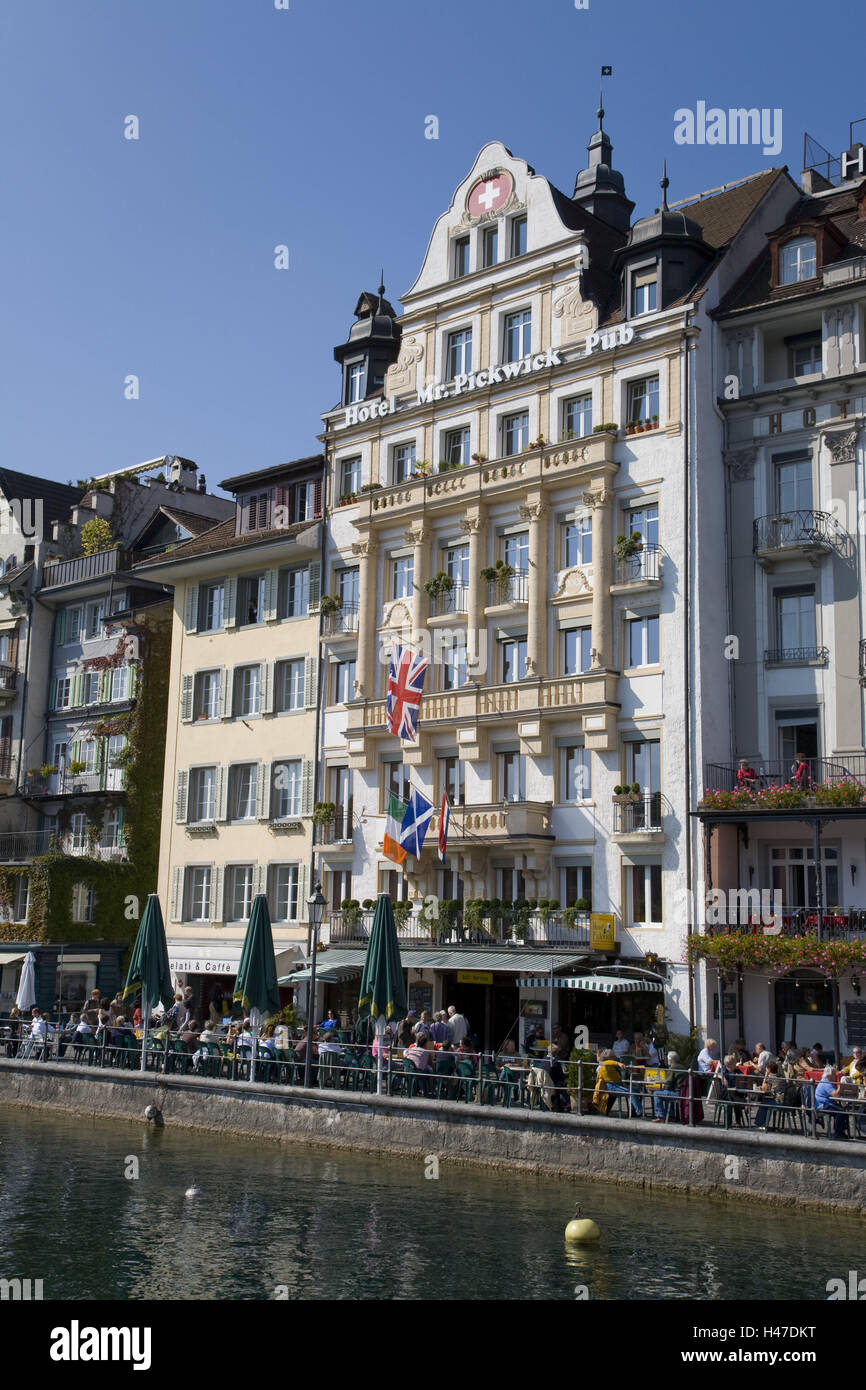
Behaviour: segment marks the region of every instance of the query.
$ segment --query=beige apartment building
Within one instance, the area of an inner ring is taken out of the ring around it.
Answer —
[[[141,572],[175,586],[158,892],[165,908],[171,974],[193,984],[206,1008],[216,984],[232,987],[254,895],[267,893],[280,974],[299,959],[306,937],[306,905],[309,894],[317,719],[322,473],[321,455],[226,480],[222,486],[236,495],[236,515],[170,554],[140,566]]]

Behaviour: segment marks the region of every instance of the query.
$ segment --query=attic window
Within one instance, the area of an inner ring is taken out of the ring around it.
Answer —
[[[657,309],[657,267],[653,266],[632,272],[631,317],[652,312]]]
[[[814,237],[798,237],[786,243],[779,251],[779,285],[794,284],[817,277],[816,241]]]

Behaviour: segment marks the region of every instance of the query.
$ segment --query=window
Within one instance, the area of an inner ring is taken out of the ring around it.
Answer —
[[[294,759],[285,761],[274,762],[272,770],[271,805],[270,811],[271,819],[278,820],[300,817],[301,811],[302,759]]]
[[[340,497],[346,497],[358,493],[361,485],[361,456],[356,456],[340,461]]]
[[[819,730],[817,710],[776,710],[776,719],[779,754],[784,766],[794,772],[801,758],[810,759],[819,757]]]
[[[320,514],[321,506],[321,485],[320,481],[314,479],[294,484],[292,490],[291,518],[293,523],[298,523],[311,520]]]
[[[800,237],[790,241],[779,249],[779,284],[784,285],[797,283],[815,277],[817,273],[816,262],[816,240],[811,237]]]
[[[446,691],[456,689],[466,683],[467,677],[467,657],[466,634],[462,632],[453,635],[448,645],[443,645],[441,651],[442,673],[442,689]]]
[[[526,896],[526,885],[523,870],[512,866],[496,868],[496,883],[497,893],[502,902],[512,902],[524,900]]]
[[[270,865],[268,898],[271,915],[274,921],[282,922],[298,920],[299,873],[299,866],[295,864]]]
[[[84,635],[86,639],[93,639],[98,637],[101,633],[104,621],[105,599],[101,599],[89,602],[85,608],[85,630]]]
[[[566,746],[562,751],[562,789],[561,800],[570,803],[588,800],[591,796],[591,771],[590,752],[584,745]]]
[[[83,854],[87,852],[89,839],[88,832],[88,818],[86,813],[78,812],[71,815],[69,825],[69,841],[70,853],[77,854]]]
[[[251,910],[253,891],[253,864],[229,866],[226,872],[225,908],[225,920],[235,922],[248,920]]]
[[[221,629],[224,621],[224,610],[225,588],[224,581],[220,581],[201,585],[199,592],[199,608],[198,627],[199,631],[212,631]]]
[[[627,536],[636,533],[640,535],[646,548],[657,548],[659,540],[659,513],[657,504],[650,504],[628,508],[624,513],[623,522]]]
[[[123,811],[118,809],[106,811],[100,838],[100,845],[104,848],[110,849],[123,847]]]
[[[592,662],[591,650],[592,646],[592,638],[591,627],[585,626],[564,631],[562,635],[563,651],[563,675],[576,675],[590,670]]]
[[[811,510],[813,501],[812,464],[809,458],[779,461],[775,464],[776,498],[778,514],[788,514],[794,512]]]
[[[85,672],[82,677],[81,698],[82,704],[87,705],[92,704],[97,702],[99,698],[99,690],[100,678],[98,672]]]
[[[527,220],[525,216],[512,219],[510,232],[511,236],[510,252],[512,257],[520,256],[526,253],[527,247]]]
[[[592,434],[592,394],[586,394],[563,401],[563,435],[564,439],[573,438],[581,438]]]
[[[815,659],[817,648],[816,602],[814,585],[801,588],[776,592],[776,626],[778,651],[774,654],[778,660]]]
[[[193,716],[194,720],[218,719],[220,714],[220,670],[210,670],[196,673],[194,684],[194,699]]]
[[[636,316],[654,311],[657,307],[657,270],[655,266],[636,271],[632,275],[631,315]]]
[[[22,922],[26,921],[29,909],[29,875],[15,875],[10,886],[10,898],[0,901],[0,922]],[[75,920],[85,920],[81,917],[75,917]]]
[[[114,589],[110,596],[110,606],[109,611],[112,615],[126,611],[129,607],[129,598],[127,589]]]
[[[531,349],[531,311],[527,309],[507,314],[504,320],[504,362],[515,362],[529,353]]]
[[[345,703],[354,699],[355,695],[354,687],[356,672],[356,663],[354,659],[337,661],[334,665],[333,703],[338,704]]]
[[[523,754],[508,751],[497,754],[499,795],[501,801],[516,802],[525,800],[526,790],[526,760]]]
[[[575,906],[580,900],[592,904],[592,870],[591,865],[578,865],[564,866],[561,871],[561,887],[560,900],[564,906]]]
[[[446,364],[446,378],[452,380],[459,374],[468,374],[472,368],[472,333],[471,328],[456,331],[448,334],[447,341]]]
[[[60,676],[56,677],[54,708],[59,710],[69,708],[71,703],[71,678],[67,676]]]
[[[261,683],[261,668],[259,664],[237,667],[234,676],[235,685],[234,692],[233,709],[235,717],[258,715],[260,711]]]
[[[239,626],[258,624],[263,620],[265,575],[261,574],[242,576],[238,583],[237,612],[237,622]]]
[[[83,610],[79,605],[66,610],[66,628],[65,639],[66,643],[78,643],[81,639],[83,615]]]
[[[347,376],[346,403],[350,404],[364,400],[366,386],[366,365],[363,361],[350,365],[347,369]]]
[[[398,556],[392,560],[392,599],[410,598],[413,591],[414,567],[414,556]]]
[[[112,668],[110,680],[110,700],[115,701],[120,701],[128,698],[130,685],[129,679],[130,675],[130,668],[124,664],[123,666]]]
[[[265,490],[247,495],[241,499],[241,511],[242,531],[246,533],[269,528],[271,513],[272,491]]]
[[[407,803],[411,788],[409,778],[410,768],[397,761],[389,760],[383,760],[382,767],[383,809],[387,810],[389,800],[392,795]]]
[[[628,408],[627,419],[628,423],[638,422],[646,424],[659,419],[659,380],[658,376],[631,381],[628,386]]]
[[[634,925],[662,925],[662,870],[660,861],[637,865],[631,865],[627,867],[628,910],[630,922]]]
[[[96,897],[93,887],[82,883],[73,885],[72,920],[76,922],[82,922],[93,923],[95,916]]]
[[[502,421],[503,441],[503,456],[511,456],[525,452],[529,444],[529,412],[521,412],[516,414],[505,416]]]
[[[527,530],[513,533],[504,537],[502,543],[502,557],[505,564],[511,566],[517,574],[523,574],[528,572],[528,553],[529,539]]]
[[[189,788],[188,819],[190,823],[212,823],[215,818],[215,802],[216,770],[214,766],[194,768],[190,771]]]
[[[465,763],[457,756],[450,755],[438,758],[440,797],[444,793],[452,807],[459,807],[465,805]]]
[[[193,921],[205,921],[209,919],[210,911],[211,871],[210,866],[199,866],[197,867],[187,867],[185,871],[184,896],[184,920]]]
[[[584,513],[576,518],[565,522],[563,526],[563,564],[565,568],[592,563],[592,517],[590,513]]]
[[[105,782],[106,790],[123,790],[125,785],[125,771],[126,761],[125,756],[128,743],[126,735],[122,734],[113,734],[107,739],[106,750],[106,763]]]
[[[416,458],[416,446],[414,441],[396,445],[393,450],[393,480],[395,484],[407,481],[415,468]]]
[[[814,850],[812,846],[773,846],[770,851],[773,889],[781,893],[783,907],[787,913],[799,907],[817,907],[817,895]],[[839,852],[838,847],[824,845],[821,851],[823,886],[822,900],[824,905],[835,904],[841,901]]]
[[[243,821],[254,820],[256,815],[258,765],[254,763],[234,765],[230,770],[229,787],[229,821]]]
[[[627,620],[627,665],[631,668],[658,665],[660,658],[659,633],[659,615],[649,615],[644,617]]]
[[[300,710],[305,707],[305,663],[303,658],[277,662],[275,668],[275,711],[279,713]]]
[[[822,351],[821,334],[809,334],[798,340],[788,340],[789,358],[790,363],[789,376],[796,377],[822,373]]]
[[[453,466],[468,466],[470,462],[470,430],[468,426],[446,432],[443,439],[442,452],[443,461]]]
[[[309,570],[306,566],[280,570],[278,582],[278,619],[284,619],[306,616],[309,608]]]
[[[506,639],[501,639],[499,643],[501,655],[500,660],[501,679],[503,683],[511,683],[525,679],[526,673],[527,639],[523,636]]]
[[[482,252],[483,266],[487,268],[495,265],[498,260],[498,225],[493,225],[485,228],[482,237]]]
[[[337,594],[341,601],[342,608],[351,610],[357,608],[359,601],[359,569],[353,566],[341,569],[336,572],[336,582]]]
[[[455,588],[467,588],[469,579],[469,545],[459,545],[446,548],[443,553],[444,572],[452,579]]]
[[[661,826],[661,799],[660,744],[659,740],[636,740],[625,743],[626,761],[626,780],[629,787],[637,783],[643,795],[643,801],[629,806],[632,829],[649,829]]]
[[[468,236],[454,239],[454,278],[461,278],[469,274],[470,264],[470,238]]]

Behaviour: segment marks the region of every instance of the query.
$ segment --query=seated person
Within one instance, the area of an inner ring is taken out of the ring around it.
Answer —
[[[259,1048],[267,1053],[274,1060],[276,1056],[275,1025],[272,1023],[266,1026],[258,1040]]]
[[[477,1064],[477,1054],[473,1047],[472,1040],[468,1037],[463,1037],[460,1041],[458,1048],[455,1050],[458,1062],[467,1061]]]
[[[737,1082],[741,1074],[737,1071],[738,1055],[732,1052],[726,1055],[723,1062],[723,1071],[722,1076],[725,1089],[724,1100],[731,1108],[731,1118],[739,1127],[743,1127],[745,1123],[745,1113],[748,1103],[746,1091],[737,1087]]]
[[[342,1048],[332,1029],[330,1030],[324,1030],[320,1037],[318,1044],[318,1055],[336,1054],[342,1057]]]
[[[763,1097],[756,1114],[754,1128],[766,1130],[771,1108],[781,1104],[786,1083],[784,1077],[780,1075],[778,1062],[772,1061],[765,1066],[764,1079],[760,1087]]]
[[[679,1093],[680,1077],[676,1070],[681,1065],[679,1054],[671,1050],[667,1055],[667,1069],[662,1076],[662,1088],[653,1091],[654,1122],[663,1122],[673,1103],[679,1099]]]
[[[326,1018],[320,1025],[321,1029],[327,1032],[340,1029],[340,1022],[338,1017],[334,1010],[328,1009]]]
[[[745,758],[740,758],[736,778],[736,785],[735,790],[745,789],[746,790],[754,790],[758,784],[758,774]]]
[[[847,1138],[847,1119],[837,1099],[840,1093],[839,1087],[835,1087],[835,1075],[833,1066],[827,1066],[824,1070],[822,1079],[815,1088],[815,1109],[820,1112],[834,1112],[833,1124],[836,1138]]]
[[[426,1034],[419,1034],[417,1038],[404,1052],[404,1057],[412,1062],[418,1071],[425,1072],[431,1070],[434,1053]]]
[[[596,1084],[592,1102],[604,1113],[607,1113],[608,1104],[605,1093],[624,1094],[628,1095],[628,1089],[623,1083],[623,1077],[618,1063],[611,1049],[603,1049],[599,1055],[599,1064],[596,1071]],[[632,1094],[631,1109],[636,1118],[642,1116],[642,1106],[637,1097]]]
[[[855,1046],[852,1050],[852,1058],[842,1069],[843,1075],[856,1084],[862,1084],[866,1078],[866,1060],[860,1047]]]

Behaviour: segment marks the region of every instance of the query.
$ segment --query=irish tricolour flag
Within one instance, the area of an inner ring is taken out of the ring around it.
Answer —
[[[401,829],[408,805],[396,796],[392,794],[389,799],[383,841],[383,851],[386,857],[400,866],[407,858],[407,850],[400,842]]]

